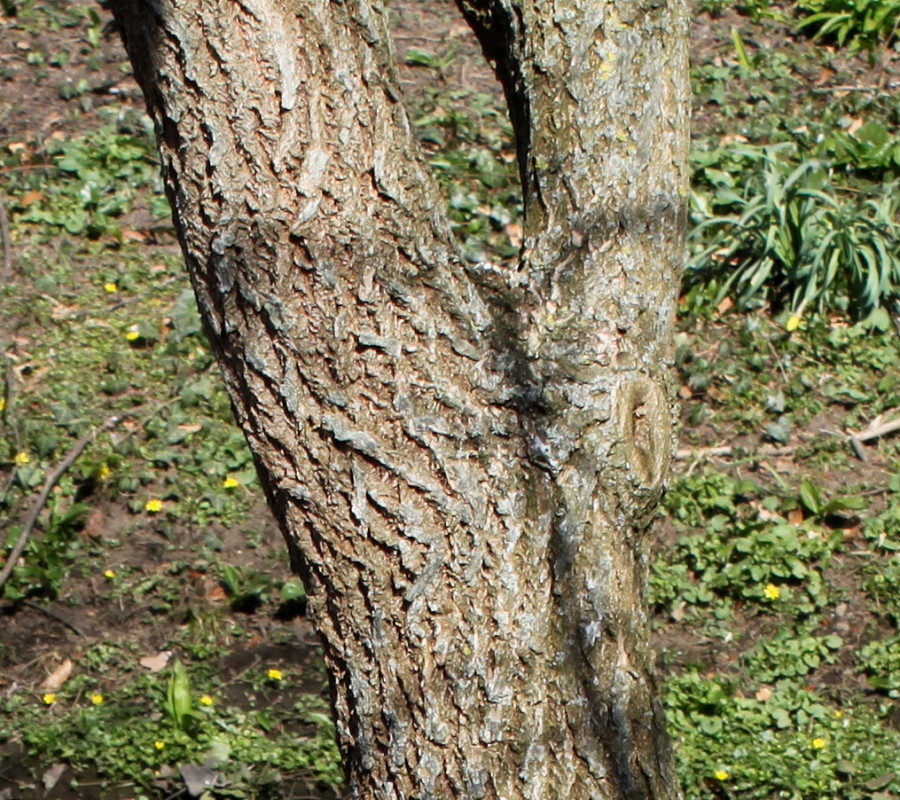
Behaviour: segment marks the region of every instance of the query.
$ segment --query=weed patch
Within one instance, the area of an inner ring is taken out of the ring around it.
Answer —
[[[689,798],[710,798],[725,796],[757,799],[781,797],[797,800],[820,800],[825,797],[865,800],[891,796],[883,794],[900,788],[896,774],[885,767],[893,765],[900,735],[884,726],[878,714],[864,707],[836,707],[790,680],[749,693],[724,680],[705,678],[694,672],[687,672],[670,681],[667,696],[669,723],[679,743],[677,751]]]

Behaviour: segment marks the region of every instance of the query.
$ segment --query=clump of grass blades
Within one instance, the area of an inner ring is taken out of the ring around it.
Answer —
[[[867,187],[838,185],[827,163],[817,160],[794,161],[791,143],[760,148],[741,148],[743,186],[719,186],[712,197],[700,190],[693,195],[693,228],[690,235],[691,253],[687,275],[687,287],[708,284],[718,300],[731,294],[743,308],[768,303],[798,311],[809,308],[841,310],[855,319],[884,326],[888,320],[887,310],[900,301],[900,194],[897,182]]]
[[[808,15],[797,23],[798,30],[808,28],[815,31],[815,38],[833,39],[839,46],[848,45],[852,51],[863,49],[871,51],[881,42],[888,43],[897,36],[900,25],[900,0],[804,0],[799,5],[800,12]]]

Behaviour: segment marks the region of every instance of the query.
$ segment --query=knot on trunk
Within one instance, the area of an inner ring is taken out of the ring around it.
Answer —
[[[621,459],[627,469],[627,479],[637,504],[649,501],[654,503],[667,474],[671,456],[672,434],[671,413],[665,392],[659,382],[643,377],[639,377],[619,384],[614,391],[614,405]]]

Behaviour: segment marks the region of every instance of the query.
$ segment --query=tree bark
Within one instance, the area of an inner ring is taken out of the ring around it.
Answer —
[[[661,493],[673,447],[673,402],[668,375],[686,203],[687,98],[685,9],[678,0],[459,0],[503,81],[516,131],[527,212],[525,245],[517,268],[463,264],[401,101],[382,7],[371,0],[113,0],[113,8],[156,126],[167,192],[203,318],[267,493],[309,594],[309,613],[321,636],[333,687],[338,736],[353,798],[655,799],[679,797],[647,637],[645,532]]]

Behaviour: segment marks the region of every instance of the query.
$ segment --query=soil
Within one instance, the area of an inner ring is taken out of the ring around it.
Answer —
[[[102,32],[99,50],[84,52],[80,27],[62,27],[26,34],[12,28],[12,20],[0,15],[0,141],[6,144],[81,134],[97,126],[96,110],[108,103],[142,105],[139,89],[124,67],[128,62],[108,14],[101,10]],[[62,657],[76,657],[89,643],[112,640],[131,643],[138,653],[156,653],[173,639],[180,621],[206,605],[221,609],[225,597],[205,576],[185,573],[181,595],[168,610],[141,603],[109,603],[101,589],[101,574],[69,574],[62,596],[50,607],[27,603],[0,605],[3,650],[0,659],[0,691],[30,681]],[[263,502],[257,502],[247,520],[233,528],[134,529],[133,516],[112,498],[94,506],[83,533],[87,538],[102,529],[105,538],[122,540],[116,563],[133,566],[150,576],[189,556],[199,542],[216,536],[234,564],[268,570],[285,579],[290,574],[276,526]],[[410,47],[439,53],[451,48],[458,54],[442,76],[447,85],[470,86],[489,93],[501,91],[472,34],[450,0],[390,0],[398,60]],[[218,665],[231,681],[231,693],[248,705],[258,699],[246,693],[239,676],[253,665],[286,666],[310,671],[309,691],[324,692],[324,678],[311,628],[297,608],[278,614],[225,612],[224,616],[255,632],[252,638]],[[696,631],[658,619],[655,638],[666,670],[693,663],[717,670],[736,662],[739,653],[766,632],[766,621],[751,616],[736,620],[733,642],[709,641]],[[14,746],[0,751],[0,799],[89,797],[90,776],[80,776],[83,788],[74,793],[63,780],[50,793],[22,788],[34,784],[39,766]],[[698,16],[694,30],[694,58],[699,62],[732,56],[731,28],[747,21],[730,10],[718,18]],[[897,82],[896,61],[874,67],[871,76],[856,62],[837,61],[831,74],[812,74],[799,92],[837,85],[875,82],[887,86]],[[847,639],[861,639],[870,617],[861,600],[841,605],[829,625]],[[691,431],[690,445],[741,444],[741,436],[721,424]],[[862,691],[861,678],[838,663],[827,674],[828,690],[835,695]],[[39,70],[25,61],[25,53],[37,46],[49,53],[69,52],[70,57],[65,69],[49,66]],[[400,68],[403,88],[413,98],[432,74],[402,64]],[[696,109],[696,130],[716,130],[723,122],[714,104]],[[854,567],[848,556],[836,559],[830,577],[837,583],[855,586]],[[333,797],[327,789],[299,781],[285,797]],[[71,101],[60,98],[59,84],[87,82],[90,90]],[[676,536],[674,528],[663,523],[655,530],[661,547]],[[770,40],[756,43],[776,47],[785,30],[775,23],[767,29]],[[126,786],[103,797],[123,799],[134,795]],[[775,468],[789,474],[792,468],[789,457]],[[255,547],[246,546],[261,530],[267,533]],[[815,420],[809,430],[829,427],[826,420]],[[177,251],[174,241],[163,238],[162,246]],[[692,403],[703,401],[695,396],[685,404],[685,419]],[[865,469],[883,471],[886,464],[869,464]],[[843,482],[847,476],[826,476],[822,479]]]

